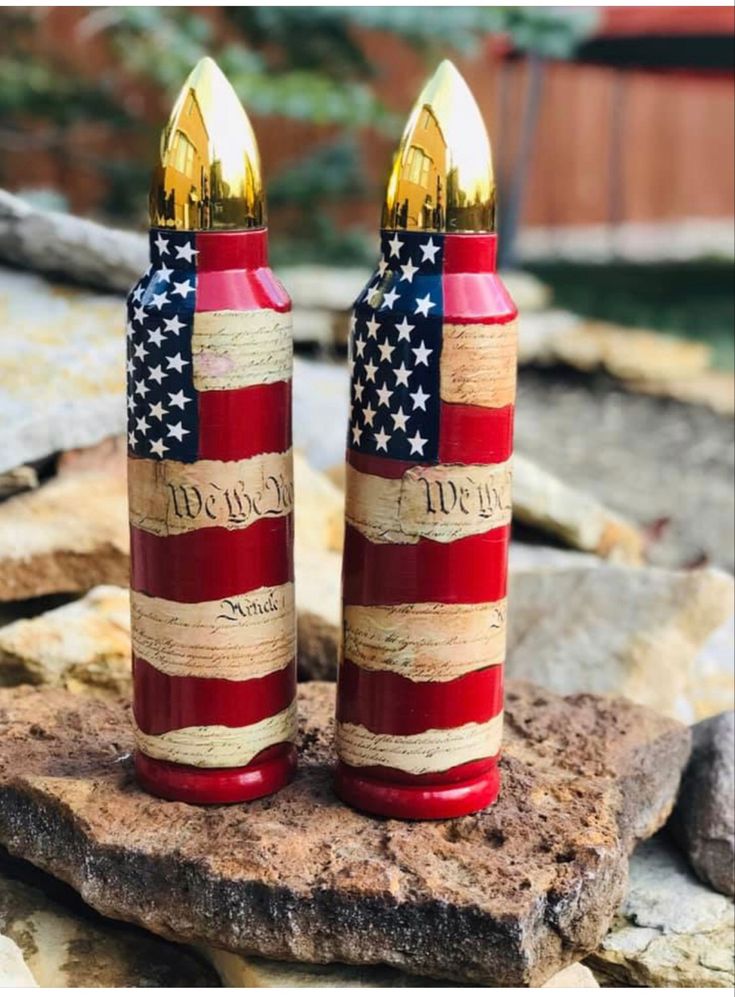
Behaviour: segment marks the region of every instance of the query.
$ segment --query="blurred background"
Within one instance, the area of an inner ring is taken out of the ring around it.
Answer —
[[[734,201],[733,9],[700,7],[617,8],[367,7],[295,8],[13,7],[0,12],[3,46],[0,65],[0,184],[33,202],[128,227],[145,228],[148,180],[160,131],[179,87],[196,60],[205,52],[216,56],[252,115],[265,165],[275,262],[365,263],[372,261],[385,178],[405,117],[427,73],[446,55],[455,59],[477,96],[490,130],[500,191],[503,263],[532,270],[553,288],[556,303],[596,317],[704,338],[715,347],[715,363],[732,366],[732,273]]]

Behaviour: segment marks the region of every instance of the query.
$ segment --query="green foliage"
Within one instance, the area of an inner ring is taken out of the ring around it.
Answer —
[[[358,29],[372,29],[400,37],[435,62],[448,51],[476,52],[490,32],[506,33],[518,48],[551,57],[567,57],[592,24],[588,11],[553,8],[495,7],[223,7],[212,10],[184,7],[124,6],[85,8],[76,29],[79,40],[108,46],[114,57],[102,78],[91,83],[72,71],[62,55],[55,58],[33,44],[33,34],[43,9],[7,8],[0,14],[5,53],[0,59],[0,149],[50,149],[69,163],[79,155],[69,142],[68,128],[79,122],[100,123],[121,133],[118,156],[111,161],[85,163],[104,174],[108,186],[107,213],[128,219],[139,215],[149,164],[138,162],[124,141],[128,134],[149,135],[152,147],[158,120],[192,67],[204,53],[215,56],[250,111],[338,128],[341,136],[291,165],[268,184],[271,204],[297,208],[297,229],[311,228],[339,258],[362,258],[364,241],[351,234],[339,235],[326,217],[323,206],[361,191],[363,182],[355,138],[356,129],[367,126],[396,136],[403,118],[389,112],[373,92],[375,70],[364,49]],[[161,95],[156,104],[128,101],[131,80]]]

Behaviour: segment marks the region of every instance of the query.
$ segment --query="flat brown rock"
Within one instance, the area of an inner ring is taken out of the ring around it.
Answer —
[[[598,947],[624,894],[628,854],[636,841],[657,829],[669,813],[689,750],[689,733],[682,725],[624,701],[585,695],[561,698],[524,683],[509,682],[503,784],[500,802],[479,815],[450,821],[419,823],[379,820],[350,811],[336,800],[331,789],[333,684],[312,682],[301,688],[302,752],[298,778],[277,796],[250,805],[203,808],[155,800],[136,789],[130,763],[131,738],[126,707],[53,690],[22,688],[0,690],[0,840],[12,851],[73,885],[91,906],[112,917],[135,922],[167,937],[270,958],[310,962],[381,963],[420,974],[502,986],[537,985]]]

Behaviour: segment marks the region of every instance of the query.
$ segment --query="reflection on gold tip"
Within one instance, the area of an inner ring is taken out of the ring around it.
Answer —
[[[383,213],[383,228],[447,232],[494,232],[495,212],[495,188],[489,139],[479,108],[463,77],[449,60],[444,60],[425,86],[414,106],[403,134],[388,183]]]
[[[258,148],[249,119],[229,81],[211,58],[203,58],[192,71],[180,92],[161,138],[160,160],[153,175],[150,197],[151,225],[184,230],[233,230],[262,227],[265,223],[265,206]]]

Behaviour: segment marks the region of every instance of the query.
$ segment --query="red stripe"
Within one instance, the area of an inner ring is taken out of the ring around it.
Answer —
[[[443,266],[443,274],[474,273],[482,273],[492,277],[496,268],[497,254],[497,235],[493,233],[457,233],[446,235],[444,239]]]
[[[268,230],[264,228],[241,231],[220,231],[200,232],[196,233],[196,268],[198,273],[204,271],[253,270],[266,266],[268,262]]]
[[[221,527],[206,528],[174,536],[162,537],[131,527],[131,585],[134,590],[153,596],[186,603],[214,600],[244,593],[262,586],[283,584],[293,580],[292,542],[293,530],[292,516],[261,519],[248,528],[231,530]]]
[[[376,544],[366,539],[359,531],[348,525],[345,532],[343,568],[343,598],[346,605],[391,605],[407,603],[435,602],[458,604],[493,602],[505,597],[507,582],[507,555],[510,526],[501,527],[486,533],[446,543],[423,539],[414,544]]]
[[[218,311],[222,310],[249,311],[261,309],[273,309],[279,312],[288,312],[291,308],[290,300],[283,287],[269,268],[264,267],[256,270],[197,271],[196,298],[195,312]]]
[[[440,406],[440,430],[439,461],[443,463],[486,464],[503,462],[509,459],[513,451],[513,427],[514,405],[496,409],[467,405],[451,404],[442,402]]]
[[[459,782],[478,777],[491,770],[497,764],[498,754],[492,758],[485,758],[471,761],[437,773],[413,774],[385,766],[371,766],[359,767],[347,766],[345,762],[340,759],[340,764],[353,772],[389,783],[394,783],[410,785],[431,785],[437,783],[437,776],[441,776],[440,784]]]
[[[199,415],[199,444],[198,459],[226,460],[243,459],[263,453],[282,453],[291,447],[291,380],[232,390],[199,391],[198,395]]]
[[[296,693],[296,675],[294,662],[274,673],[258,678],[242,681],[184,676],[168,676],[142,659],[133,657],[134,692],[133,707],[136,723],[145,734],[155,735],[186,727],[220,725],[231,727],[244,727],[279,713],[290,705]]]
[[[347,659],[340,664],[337,705],[337,721],[359,724],[376,733],[403,735],[417,734],[433,728],[446,729],[458,727],[471,722],[484,723],[502,711],[503,695],[503,668],[499,665],[475,671],[448,682],[416,682],[393,672],[364,669]]]
[[[443,293],[443,323],[462,323],[493,324],[509,322],[517,316],[517,310],[507,290],[498,276],[493,273],[449,273],[445,272],[442,279]]]

